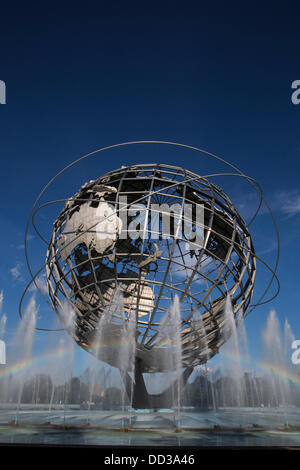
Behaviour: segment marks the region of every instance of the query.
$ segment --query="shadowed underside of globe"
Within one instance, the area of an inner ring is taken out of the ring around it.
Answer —
[[[256,269],[254,250],[247,226],[226,194],[207,179],[182,168],[159,164],[142,164],[122,168],[108,173],[82,186],[76,194],[68,200],[55,222],[52,238],[48,248],[46,265],[49,294],[53,306],[59,315],[67,301],[75,313],[74,339],[81,347],[93,353],[93,343],[98,325],[105,309],[110,308],[117,291],[121,293],[123,314],[115,313],[116,322],[107,334],[107,343],[121,342],[119,324],[122,319],[129,320],[134,317],[136,321],[136,350],[144,371],[153,372],[160,371],[161,355],[165,354],[161,329],[162,320],[176,296],[180,300],[182,360],[184,366],[193,366],[203,363],[216,354],[226,339],[224,312],[226,299],[230,295],[235,318],[246,313],[253,292]],[[167,234],[161,217],[169,206],[175,209],[168,214]],[[196,216],[199,206],[202,211],[201,224]],[[180,229],[185,221],[185,230]]]

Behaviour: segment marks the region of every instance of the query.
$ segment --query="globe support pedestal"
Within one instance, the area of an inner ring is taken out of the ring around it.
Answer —
[[[135,365],[135,380],[134,382],[128,373],[123,376],[123,380],[129,400],[132,395],[132,407],[136,409],[146,409],[169,408],[173,407],[178,400],[178,390],[177,384],[179,380],[182,385],[178,388],[182,391],[186,384],[190,376],[193,371],[193,367],[187,367],[180,376],[180,378],[176,380],[163,392],[159,394],[149,394],[146,387],[143,375],[143,365],[140,358],[136,358]]]

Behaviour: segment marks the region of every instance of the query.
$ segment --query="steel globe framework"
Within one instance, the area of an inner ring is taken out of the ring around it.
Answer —
[[[159,164],[147,164],[120,168],[82,186],[74,196],[69,199],[54,225],[54,230],[47,254],[46,268],[50,299],[55,310],[59,312],[63,307],[66,298],[76,313],[75,341],[85,349],[90,351],[94,331],[105,308],[109,307],[118,285],[124,299],[124,309],[128,318],[134,314],[137,318],[137,349],[142,354],[159,346],[161,320],[177,294],[181,308],[181,333],[183,353],[183,366],[194,366],[204,362],[217,353],[226,338],[224,312],[226,297],[230,294],[235,316],[245,314],[253,292],[256,269],[255,253],[247,226],[226,194],[207,179],[179,167]],[[189,225],[193,233],[202,234],[197,243],[193,243],[182,231],[178,234],[179,223],[185,222],[184,207],[191,208]],[[163,233],[161,220],[153,225],[153,217],[163,213],[164,209],[175,205],[178,209],[177,216],[171,211],[168,234]],[[157,365],[145,360],[143,369],[153,372],[159,370]],[[201,207],[203,216],[201,227],[195,219],[196,206]],[[128,224],[121,227],[125,211]]]
[[[20,300],[20,316],[25,295],[33,283],[44,298],[37,279],[45,270],[50,302],[60,318],[66,303],[73,308],[75,324],[71,334],[81,347],[95,355],[93,343],[98,324],[107,308],[113,305],[117,294],[121,296],[125,320],[136,320],[136,371],[136,383],[143,372],[157,372],[163,370],[158,352],[162,350],[163,340],[161,330],[163,318],[173,302],[179,301],[181,314],[180,335],[182,347],[182,364],[189,375],[194,366],[205,363],[218,352],[220,347],[230,336],[225,319],[225,300],[230,298],[236,323],[256,307],[272,300],[279,293],[279,283],[276,275],[279,253],[278,249],[274,268],[270,268],[255,252],[248,227],[255,219],[264,203],[272,216],[278,242],[278,232],[274,218],[257,182],[218,156],[188,145],[161,141],[139,141],[118,144],[103,148],[79,158],[61,171],[46,185],[36,200],[27,223],[25,237],[25,255],[31,279]],[[230,168],[230,172],[201,176],[180,167],[162,164],[142,164],[119,168],[83,185],[75,195],[65,200],[65,205],[55,221],[50,241],[42,237],[35,221],[36,214],[46,206],[60,202],[54,201],[39,205],[41,198],[52,183],[68,169],[82,160],[111,149],[138,144],[161,144],[191,150],[220,161]],[[233,176],[245,179],[259,195],[258,207],[251,220],[246,223],[228,196],[212,182],[210,176]],[[27,247],[27,239],[30,223],[48,248],[45,264],[34,275],[30,264]],[[252,304],[257,260],[272,274],[263,294]],[[169,225],[166,233],[161,218],[170,206],[177,208],[167,214]],[[266,300],[265,296],[276,281],[276,292]],[[195,216],[200,206],[202,211],[201,223]],[[116,324],[121,319],[116,308]],[[189,230],[180,230],[185,222]],[[191,209],[187,215],[185,210],[187,206]],[[36,329],[50,331],[47,327]],[[190,236],[196,234],[196,241]]]

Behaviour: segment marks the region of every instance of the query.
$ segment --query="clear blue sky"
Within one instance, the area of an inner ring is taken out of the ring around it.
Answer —
[[[266,2],[206,2],[87,2],[53,2],[47,6],[37,2],[16,2],[13,6],[1,5],[1,24],[0,79],[5,81],[7,89],[7,105],[0,105],[1,207],[1,241],[0,288],[4,294],[2,312],[7,315],[6,340],[8,344],[19,322],[18,307],[21,294],[29,278],[26,268],[23,249],[25,224],[32,205],[40,190],[55,173],[76,158],[103,146],[131,140],[168,140],[194,145],[221,156],[259,182],[273,210],[280,230],[281,254],[278,274],[281,282],[281,294],[270,304],[256,309],[247,319],[246,323],[251,351],[255,355],[260,351],[260,333],[271,307],[275,308],[282,324],[287,316],[296,337],[300,339],[299,239],[300,231],[300,107],[291,102],[291,83],[300,78],[299,45],[299,4]],[[106,153],[78,166],[51,188],[45,200],[71,196],[81,184],[123,164],[157,161],[181,165],[202,175],[215,167],[196,154],[155,147],[151,148],[138,147]],[[275,255],[270,220],[263,213],[255,226],[256,250],[272,263]],[[232,197],[246,216],[253,208],[254,203],[248,188],[234,181],[223,183],[217,181]],[[34,237],[29,243],[34,267],[44,262],[43,246]],[[41,323],[51,325],[55,314],[48,311],[41,298],[40,305]],[[48,341],[44,333],[39,333],[37,344],[41,349]],[[52,210],[44,213],[45,221],[56,213]]]

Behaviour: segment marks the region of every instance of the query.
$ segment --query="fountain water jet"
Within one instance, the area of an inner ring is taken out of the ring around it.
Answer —
[[[281,334],[279,321],[277,316],[275,310],[271,310],[267,319],[267,323],[262,335],[264,354],[264,360],[267,365],[270,372],[267,373],[267,380],[269,391],[269,395],[270,405],[277,406],[283,406],[290,402],[290,386],[289,382],[280,377],[276,372],[277,370],[286,371],[289,367],[286,362],[285,353],[287,346],[288,339],[293,337],[290,327],[286,322],[285,327],[285,338],[283,343]]]
[[[66,360],[64,364],[65,385],[64,392],[64,414],[63,421],[65,425],[66,419],[66,407],[68,399],[69,391],[72,383],[73,369],[75,354],[75,350],[74,341],[71,339],[74,337],[76,330],[76,325],[75,321],[76,315],[74,310],[68,302],[64,302],[59,312],[59,317],[64,328],[70,336],[68,338],[68,343],[67,348],[70,352],[69,357],[69,361]]]
[[[6,322],[7,322],[7,316],[4,314],[3,314],[0,320],[0,339],[3,339],[4,338]]]
[[[204,325],[202,316],[199,311],[196,311],[193,316],[192,322],[191,323],[192,327],[195,332],[195,341],[201,343],[203,350],[203,354],[205,358],[205,379],[207,403],[205,407],[209,407],[210,401],[210,393],[212,400],[212,406],[215,411],[216,409],[216,401],[214,381],[208,379],[209,371],[207,367],[207,364],[209,360],[209,353],[207,336],[206,331]]]
[[[238,315],[237,324],[237,331],[239,348],[240,358],[240,365],[241,371],[239,371],[243,374],[242,381],[242,406],[254,406],[255,401],[255,397],[258,398],[258,394],[256,382],[250,369],[251,363],[251,359],[248,342],[247,334],[246,330],[244,316],[244,312],[242,308]],[[249,382],[246,385],[246,379]],[[243,360],[243,365],[241,361],[241,360]]]
[[[52,410],[53,402],[54,398],[55,388],[58,384],[61,378],[61,370],[62,366],[61,361],[57,361],[55,365],[54,374],[53,372],[52,379],[52,386],[49,405],[48,416],[48,420],[50,423],[50,417]],[[60,338],[58,348],[59,354],[60,359],[63,355],[64,349],[65,351],[64,340]]]
[[[130,373],[134,375],[135,364],[136,336],[136,320],[135,312],[132,312],[126,316],[124,309],[124,303],[122,291],[117,287],[111,302],[103,311],[90,340],[90,352],[96,358],[93,362],[92,369],[91,396],[92,396],[96,381],[97,362],[100,360],[113,367],[119,370],[120,376],[123,381],[124,385],[121,392],[121,406],[124,411],[126,402],[132,403],[133,387],[133,383],[131,378],[128,374]],[[105,374],[103,377],[105,383],[105,377],[109,374]]]
[[[161,347],[168,349],[168,353],[164,354],[162,367],[164,371],[169,372],[173,371],[175,378],[175,389],[172,387],[173,398],[172,396],[173,406],[180,410],[181,401],[182,383],[181,384],[182,362],[181,327],[181,320],[179,299],[177,295],[175,298],[162,320],[161,325],[160,332],[157,339],[157,343],[159,343]]]
[[[36,320],[38,309],[36,304],[35,295],[33,294],[25,311],[24,316],[17,330],[13,343],[17,352],[16,364],[22,362],[25,366],[30,363],[32,352],[33,343],[35,334]],[[15,417],[15,424],[18,424],[20,406],[21,402],[24,385],[25,377],[25,369],[24,367],[19,377],[19,388],[17,400],[17,407]]]
[[[228,371],[234,382],[236,389],[236,403],[239,408],[242,404],[242,373],[241,358],[237,325],[235,320],[232,303],[231,297],[229,292],[226,297],[225,307],[224,311],[225,329],[225,336],[230,335],[230,340],[225,346],[226,349],[229,350],[229,354],[235,359]]]

